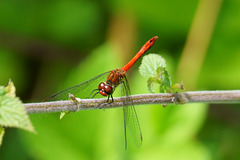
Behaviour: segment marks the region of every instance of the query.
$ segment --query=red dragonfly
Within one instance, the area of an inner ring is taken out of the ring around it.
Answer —
[[[136,55],[124,66],[120,69],[116,69],[101,74],[91,79],[79,84],[59,92],[54,94],[48,98],[47,97],[44,101],[67,100],[69,99],[69,93],[73,94],[75,97],[84,98],[88,97],[93,98],[98,96],[96,95],[106,96],[108,97],[107,102],[109,102],[109,98],[111,98],[113,103],[113,98],[112,94],[117,86],[120,85],[121,91],[121,96],[126,96],[129,103],[133,100],[129,97],[131,96],[129,85],[126,76],[127,72],[131,67],[146,51],[150,49],[158,37],[156,36],[145,43]],[[123,107],[124,123],[125,144],[125,148],[127,148],[127,140],[126,131],[128,130],[135,144],[139,148],[142,144],[142,135],[139,122],[137,116],[136,111],[133,105],[127,107]],[[123,101],[124,105],[126,102]]]

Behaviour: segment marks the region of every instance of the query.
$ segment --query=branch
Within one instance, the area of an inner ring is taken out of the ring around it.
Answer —
[[[169,104],[174,103],[174,104],[197,103],[240,103],[240,90],[229,90],[227,91],[196,91],[188,92],[172,93],[150,94],[135,95],[131,96],[132,102],[127,101],[126,97],[122,97],[114,98],[114,103],[106,103],[106,98],[96,99],[80,99],[80,103],[74,102],[69,100],[65,101],[43,102],[39,103],[28,103],[24,104],[25,108],[28,113],[45,113],[52,112],[71,111],[75,111],[93,109],[101,109],[121,107],[133,104],[133,105],[152,104]],[[122,104],[124,100],[125,104]]]

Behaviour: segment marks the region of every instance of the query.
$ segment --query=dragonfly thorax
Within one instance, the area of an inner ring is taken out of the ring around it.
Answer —
[[[114,69],[116,70],[112,70],[108,76],[106,82],[101,82],[98,87],[99,93],[104,96],[112,95],[114,91],[114,90],[122,81],[125,75],[125,71],[124,71],[120,69]]]

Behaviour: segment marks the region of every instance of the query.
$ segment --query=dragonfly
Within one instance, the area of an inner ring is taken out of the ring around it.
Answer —
[[[131,60],[124,66],[120,69],[116,69],[101,74],[91,79],[69,88],[56,93],[45,99],[44,101],[48,101],[67,100],[69,99],[69,92],[76,97],[83,99],[87,97],[92,98],[97,98],[99,95],[107,97],[107,103],[112,103],[114,100],[112,96],[117,86],[120,86],[121,94],[122,97],[126,97],[126,100],[123,101],[123,105],[128,107],[123,107],[124,126],[125,144],[125,149],[127,149],[127,130],[131,136],[136,147],[140,148],[142,144],[142,135],[140,126],[136,111],[132,101],[133,101],[130,96],[131,95],[130,90],[129,84],[125,75],[135,62],[146,52],[150,49],[158,38],[159,37],[155,36],[147,41]],[[111,97],[111,102],[109,101]],[[126,104],[128,101],[128,105]]]

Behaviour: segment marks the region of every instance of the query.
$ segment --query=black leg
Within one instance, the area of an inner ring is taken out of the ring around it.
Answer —
[[[114,102],[113,97],[112,95],[108,95],[107,103],[112,103]],[[110,102],[109,101],[109,100],[111,96],[112,101]]]
[[[97,92],[90,98],[94,98],[99,92]]]
[[[114,96],[110,95],[112,100],[112,104],[114,101],[113,97]]]
[[[92,98],[98,93],[100,92],[95,93],[93,97],[90,96],[92,95],[94,91],[99,91],[99,89],[95,89],[90,93],[89,97],[86,98]]]

